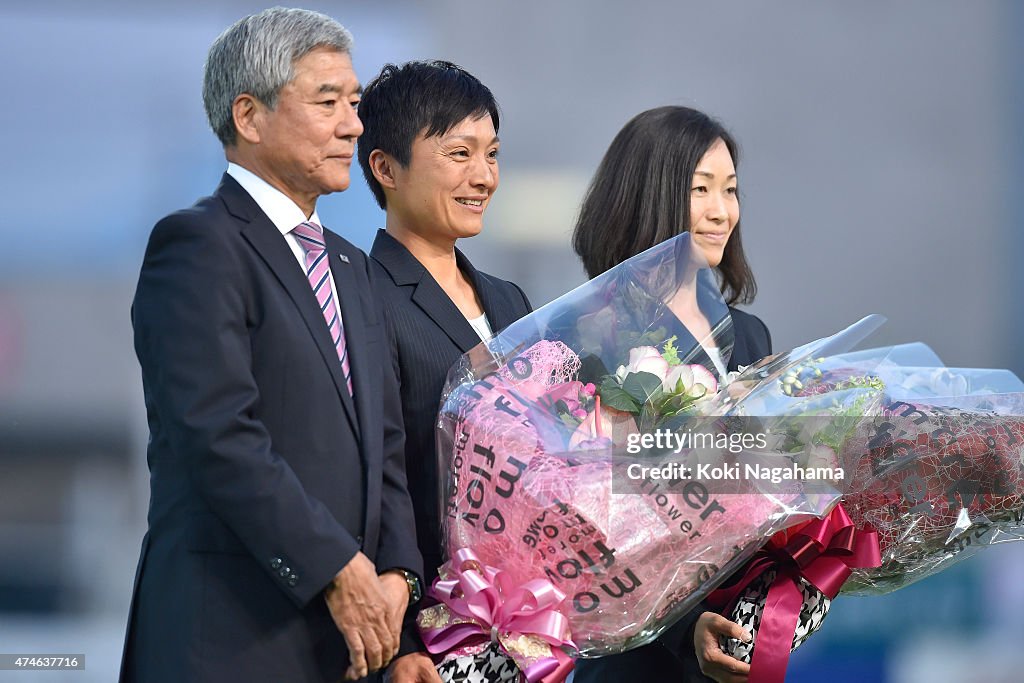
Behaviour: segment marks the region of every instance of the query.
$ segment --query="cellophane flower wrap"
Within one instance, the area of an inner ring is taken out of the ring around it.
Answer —
[[[726,615],[755,634],[752,644],[729,640],[722,644],[731,655],[752,663],[751,683],[783,681],[787,653],[819,628],[836,593],[877,594],[889,592],[934,574],[987,545],[1024,538],[1024,470],[1024,384],[1009,371],[949,368],[924,344],[915,343],[842,354],[827,345],[809,354],[794,352],[784,361],[770,358],[740,374],[733,383],[751,386],[739,410],[763,407],[762,393],[771,404],[781,391],[791,402],[790,415],[808,414],[807,405],[834,400],[833,414],[849,418],[831,422],[845,430],[842,445],[826,444],[818,456],[840,462],[847,477],[840,505],[830,516],[841,515],[847,531],[869,534],[878,551],[874,561],[848,567],[828,587],[808,579],[805,560],[782,551],[800,535],[800,526],[779,532],[731,582],[735,585],[717,592],[712,598],[727,596]],[[770,599],[771,590],[790,583],[799,613],[796,626],[772,635],[769,654],[759,647],[758,631],[768,622],[778,622],[778,598]],[[796,423],[780,430],[788,440],[807,442]],[[841,405],[851,392],[859,396],[848,412]]]
[[[639,458],[630,446],[638,434],[659,428],[683,432],[692,419],[718,419],[736,410],[753,387],[770,384],[768,379],[719,390],[708,348],[716,349],[726,364],[733,345],[732,323],[714,277],[684,234],[627,261],[529,315],[464,356],[450,372],[442,400],[437,431],[447,557],[441,576],[443,605],[419,622],[427,644],[442,642],[446,621],[462,619],[446,606],[491,574],[508,589],[545,581],[565,597],[553,608],[565,617],[565,632],[530,636],[544,658],[544,644],[585,658],[610,654],[649,643],[745,561],[776,531],[827,513],[841,493],[830,483],[782,488],[757,482],[740,482],[714,490],[696,481],[663,486],[633,482],[624,471]],[[699,343],[666,305],[681,292],[696,299],[711,328]],[[469,647],[506,639],[510,617],[495,606],[485,617],[473,616],[477,637],[465,640]],[[726,464],[748,458],[807,459],[808,453],[712,451],[703,450],[698,457]],[[805,358],[820,349],[825,340],[803,350]],[[469,551],[473,561],[457,560]]]
[[[885,398],[871,423],[871,436],[848,465],[852,477],[842,502],[856,525],[878,531],[882,555],[880,567],[855,570],[843,593],[878,594],[890,592],[931,575],[991,544],[1024,539],[1024,382],[1007,370],[946,368],[926,345],[912,344],[887,350],[875,373],[887,386]],[[862,370],[868,351],[855,358],[833,362],[835,369],[818,380],[821,386]],[[905,364],[896,365],[890,358],[896,354]]]

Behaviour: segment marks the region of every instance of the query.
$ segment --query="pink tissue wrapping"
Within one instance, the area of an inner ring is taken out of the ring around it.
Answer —
[[[523,404],[538,400],[551,388],[574,378],[573,353],[559,343],[544,341],[527,350],[531,375],[521,380],[504,368],[472,386],[472,395],[463,392],[449,412],[455,453],[449,454],[454,484],[448,499],[447,546],[449,554],[464,546],[476,552],[483,563],[504,569],[517,584],[540,576],[551,580],[568,595],[563,608],[582,654],[616,652],[632,637],[677,615],[681,601],[705,584],[724,565],[778,527],[793,496],[768,497],[760,494],[709,492],[699,484],[670,491],[663,488],[640,493],[612,493],[611,447],[569,454],[540,424],[535,412],[531,421]],[[496,409],[499,404],[513,409]]]

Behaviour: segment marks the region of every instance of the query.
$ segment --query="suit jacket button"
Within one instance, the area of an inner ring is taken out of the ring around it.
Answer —
[[[287,566],[284,567],[279,570],[279,576],[283,578],[287,577],[290,573],[291,572],[291,568]]]
[[[294,574],[288,578],[287,583],[290,587],[295,587],[297,584],[297,578]]]
[[[364,536],[360,535],[356,537],[357,543],[361,546],[363,545],[364,541]]]
[[[282,565],[284,561],[280,558],[276,557],[270,560],[270,567],[275,570],[279,569]]]

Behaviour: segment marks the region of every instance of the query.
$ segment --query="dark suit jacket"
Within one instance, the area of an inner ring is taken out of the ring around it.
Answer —
[[[439,502],[439,472],[436,454],[435,429],[442,391],[449,370],[459,357],[480,343],[480,338],[463,315],[425,268],[400,242],[381,230],[377,235],[370,252],[375,272],[375,280],[393,323],[395,350],[401,375],[402,406],[406,432],[406,466],[415,513],[418,543],[424,558],[424,569],[429,586],[442,562]],[[492,329],[495,333],[531,311],[530,302],[519,287],[476,270],[461,252],[456,250],[457,266],[468,276],[478,295]]]
[[[693,644],[695,621],[706,609],[703,605],[699,606],[685,615],[652,644],[621,654],[594,660],[580,660],[576,666],[575,683],[622,683],[626,681],[640,683],[668,681],[686,683],[712,681],[700,672]],[[730,307],[735,339],[732,355],[727,370],[734,371],[741,365],[749,365],[772,353],[771,336],[765,324],[756,316]]]
[[[354,400],[348,393],[329,331],[304,273],[279,231],[235,180],[226,174],[214,195],[159,221],[150,237],[133,305],[135,347],[141,365],[150,432],[148,455],[151,478],[149,529],[143,542],[126,640],[121,680],[145,682],[340,681],[349,655],[320,592],[360,549],[382,570],[399,566],[421,572],[404,469],[404,442],[395,374],[380,305],[372,292],[367,256],[337,235],[325,230],[351,360]]]

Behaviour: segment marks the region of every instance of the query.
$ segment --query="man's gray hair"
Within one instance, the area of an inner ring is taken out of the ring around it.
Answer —
[[[294,63],[318,47],[329,47],[343,53],[350,53],[353,41],[350,32],[333,19],[323,14],[309,10],[275,7],[241,19],[221,34],[211,45],[204,70],[203,95],[204,106],[210,125],[225,147],[236,145],[237,135],[232,114],[232,105],[238,95],[247,92],[271,108],[275,108],[280,89],[294,78]]]

